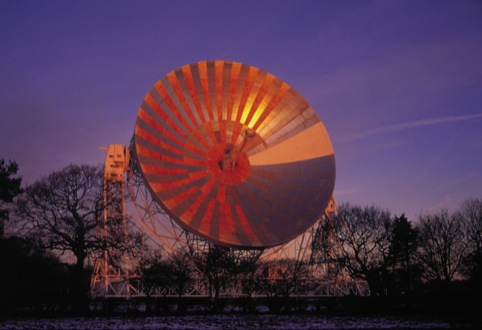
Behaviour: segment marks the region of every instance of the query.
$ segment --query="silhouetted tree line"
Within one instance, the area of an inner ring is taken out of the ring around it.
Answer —
[[[98,234],[112,220],[114,224],[120,220],[102,217],[103,211],[113,206],[102,196],[104,180],[101,167],[70,165],[22,189],[17,163],[0,160],[0,260],[2,267],[0,274],[0,309],[5,312],[13,308],[86,310],[89,300],[89,282],[91,274],[91,257],[117,249],[125,251],[132,248],[120,233],[112,232],[99,241]],[[469,199],[462,203],[457,211],[450,213],[445,209],[421,215],[414,224],[403,215],[394,216],[388,211],[375,206],[357,206],[346,203],[340,205],[330,217],[323,220],[320,233],[312,244],[313,254],[311,264],[327,264],[334,274],[342,272],[353,279],[364,281],[368,284],[371,296],[394,296],[420,294],[437,295],[454,289],[475,294],[482,294],[482,199]],[[294,260],[279,260],[275,263],[241,258],[229,249],[211,246],[205,254],[197,254],[187,250],[172,254],[146,257],[141,260],[142,286],[148,299],[153,296],[181,295],[201,289],[194,287],[204,282],[215,301],[233,282],[241,283],[241,291],[249,295],[255,292],[263,292],[269,297],[289,297],[302,280],[308,276],[308,264]]]
[[[1,253],[2,267],[6,270],[1,272],[1,304],[7,310],[18,305],[29,305],[33,298],[38,309],[44,306],[69,309],[76,311],[86,311],[89,303],[89,286],[91,274],[90,257],[105,252],[130,249],[122,232],[109,231],[99,240],[98,232],[113,224],[112,228],[120,221],[118,217],[103,217],[103,211],[119,203],[115,199],[105,198],[103,187],[105,183],[102,166],[70,165],[43,178],[23,189],[20,188],[21,178],[16,176],[18,165],[11,161],[7,166],[3,160],[0,164],[2,212],[2,234],[5,221],[10,229],[8,237],[1,236]],[[57,297],[55,303],[63,303],[59,306],[50,304],[52,295]]]
[[[365,280],[368,284],[372,295],[404,294],[427,288],[427,284],[448,288],[449,284],[455,281],[465,281],[479,291],[481,286],[482,226],[482,200],[470,199],[462,203],[458,211],[451,214],[445,209],[419,216],[417,224],[412,224],[403,214],[397,217],[391,216],[389,212],[373,206],[363,207],[353,206],[348,203],[342,204],[335,213],[332,220],[326,224],[336,237],[333,244],[327,244],[326,253],[323,261],[336,261],[354,278]]]

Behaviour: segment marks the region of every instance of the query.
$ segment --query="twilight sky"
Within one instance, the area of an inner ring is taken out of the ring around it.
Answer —
[[[429,0],[337,1],[333,0],[293,1],[284,0],[200,1],[132,1],[94,0],[46,1],[1,0],[0,8],[0,158],[17,161],[25,186],[69,164],[103,164],[106,152],[98,147],[116,143],[130,144],[138,109],[145,95],[159,79],[174,69],[193,62],[218,59],[246,63],[273,74],[290,85],[310,103],[326,126],[334,147],[337,167],[337,178],[334,195],[338,203],[348,201],[357,205],[376,205],[398,215],[404,213],[413,221],[419,214],[446,208],[454,211],[462,201],[470,197],[482,198],[482,2],[475,0]]]

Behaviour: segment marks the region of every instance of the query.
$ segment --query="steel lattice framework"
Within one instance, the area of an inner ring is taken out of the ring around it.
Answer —
[[[103,195],[103,203],[105,207],[102,214],[102,226],[98,227],[97,237],[101,242],[113,237],[128,242],[131,240],[127,227],[126,206],[125,195],[126,197],[126,175],[130,172],[129,163],[129,150],[119,143],[108,146],[104,166]],[[94,268],[90,287],[92,296],[128,296],[139,293],[139,282],[140,276],[137,257],[132,255],[133,249],[126,251],[112,249],[105,249],[100,255],[95,258]]]
[[[202,263],[208,254],[217,249],[239,264],[244,261],[260,267],[256,272],[266,274],[265,279],[254,288],[246,288],[245,284],[250,274],[240,274],[231,277],[230,284],[220,294],[226,296],[268,296],[278,294],[277,289],[283,281],[287,281],[289,276],[297,271],[296,284],[291,283],[291,296],[338,296],[350,294],[368,295],[366,283],[352,280],[334,263],[330,262],[330,256],[323,255],[323,244],[338,244],[329,233],[331,215],[336,206],[333,198],[322,217],[306,232],[290,242],[272,248],[258,249],[241,249],[218,246],[180,227],[154,200],[139,173],[135,157],[129,157],[129,149],[119,145],[112,145],[108,150],[124,150],[130,165],[127,167],[116,167],[116,171],[122,168],[124,172],[115,176],[124,180],[122,185],[117,184],[116,187],[123,187],[125,195],[122,208],[110,208],[123,210],[124,224],[130,223],[141,230],[151,244],[160,249],[163,256],[168,257],[182,251],[189,252],[191,265],[195,272],[194,281],[183,291],[182,296],[213,296],[212,290],[202,268]],[[95,297],[132,297],[145,295],[138,280],[141,275],[136,267],[140,261],[131,259],[120,267],[111,263],[108,255],[104,254],[96,259],[94,275],[91,284],[91,294]],[[174,287],[165,286],[151,289],[150,296],[177,296],[178,293]],[[109,165],[109,151],[105,169],[109,171],[114,167]],[[107,228],[103,228],[99,233],[99,237],[103,237]]]

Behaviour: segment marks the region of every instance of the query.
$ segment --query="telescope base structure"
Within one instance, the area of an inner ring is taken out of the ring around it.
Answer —
[[[95,256],[90,286],[90,293],[92,297],[122,297],[136,295],[141,292],[139,285],[141,276],[138,265],[138,257],[134,253],[132,238],[128,230],[128,224],[126,214],[126,176],[129,172],[129,149],[119,143],[108,146],[104,166],[103,193],[103,212],[98,221],[102,224],[97,230],[97,237],[100,245],[104,247],[102,252]]]
[[[118,187],[122,188],[125,194],[122,207],[124,223],[141,233],[145,245],[156,252],[159,261],[176,260],[192,271],[186,284],[180,288],[175,280],[167,281],[147,287],[143,284],[141,266],[148,256],[140,254],[123,263],[124,268],[110,264],[106,255],[96,257],[91,286],[91,295],[95,298],[122,297],[177,297],[182,296],[219,298],[220,297],[306,297],[355,295],[364,296],[370,293],[365,282],[349,278],[340,267],[332,263],[320,262],[319,251],[321,244],[317,244],[324,227],[330,220],[330,215],[335,206],[332,199],[324,215],[306,232],[290,242],[279,246],[267,249],[242,249],[216,245],[181,228],[155,201],[138,173],[135,160],[130,159],[130,165],[122,175],[123,181]],[[120,208],[110,208],[111,212]],[[98,236],[102,238],[102,231]]]

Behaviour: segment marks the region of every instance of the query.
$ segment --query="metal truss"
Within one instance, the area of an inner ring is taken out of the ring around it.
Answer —
[[[140,276],[137,257],[132,254],[135,249],[117,249],[112,247],[117,245],[132,246],[131,238],[127,229],[125,199],[126,176],[129,170],[129,151],[123,145],[115,144],[108,147],[104,167],[103,200],[104,207],[102,217],[102,226],[98,227],[97,236],[100,244],[105,245],[102,253],[95,258],[93,273],[90,286],[90,294],[94,297],[121,297],[139,294]]]
[[[365,281],[351,279],[348,274],[326,255],[323,244],[336,244],[329,230],[331,217],[335,209],[334,198],[320,219],[306,232],[290,242],[268,249],[241,249],[222,247],[216,245],[183,229],[154,201],[139,172],[135,158],[129,158],[129,149],[124,147],[125,160],[117,166],[125,166],[121,176],[117,167],[118,179],[122,178],[122,188],[124,192],[123,209],[123,220],[130,223],[147,237],[146,244],[157,250],[159,257],[167,259],[179,253],[187,255],[189,266],[193,272],[192,279],[181,292],[172,284],[143,289],[139,280],[141,275],[138,267],[132,267],[133,263],[139,265],[144,257],[139,253],[135,260],[123,264],[128,270],[113,266],[106,255],[96,259],[91,285],[91,292],[94,297],[143,297],[147,296],[154,297],[187,296],[196,297],[240,297],[244,296],[257,297],[285,296],[314,297],[323,296],[370,295]],[[226,274],[219,270],[209,268],[214,266],[210,258],[216,258],[219,267],[223,261],[230,267],[231,273]],[[229,280],[219,287],[214,283],[229,275]],[[106,164],[106,172],[112,168]],[[99,238],[104,234],[100,233]]]

